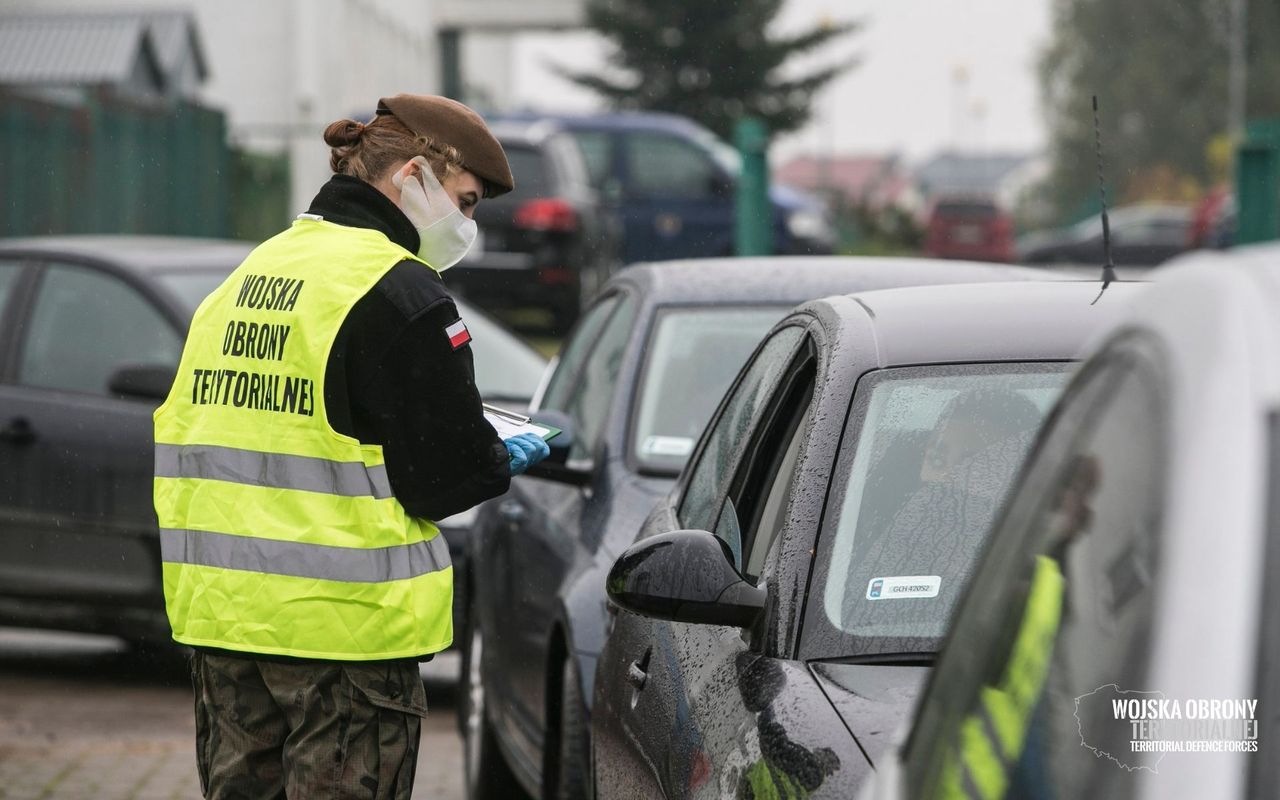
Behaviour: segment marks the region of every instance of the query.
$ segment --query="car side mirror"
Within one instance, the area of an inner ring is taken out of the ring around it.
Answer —
[[[563,412],[548,409],[530,412],[530,418],[535,423],[540,423],[560,429],[561,433],[549,441],[550,454],[547,458],[527,470],[526,474],[536,477],[576,485],[584,485],[591,480],[592,471],[586,468],[568,465],[568,456],[574,444],[576,433],[574,420]]]
[[[176,376],[176,370],[170,367],[129,365],[120,368],[110,375],[107,389],[114,394],[133,398],[163,401],[168,395]]]
[[[722,540],[704,530],[679,530],[639,540],[619,557],[611,569],[606,582],[607,595],[617,606],[640,615],[670,621],[748,628],[753,625],[764,607],[767,595],[764,589],[751,585],[734,567],[730,550]]]

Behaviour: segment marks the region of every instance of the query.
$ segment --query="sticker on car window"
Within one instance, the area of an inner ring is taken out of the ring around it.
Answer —
[[[866,595],[869,600],[931,598],[938,596],[941,583],[941,576],[897,576],[872,578],[869,582]]]
[[[687,437],[652,435],[645,438],[641,448],[642,454],[648,456],[661,456],[680,457],[690,455],[694,446],[694,439]]]

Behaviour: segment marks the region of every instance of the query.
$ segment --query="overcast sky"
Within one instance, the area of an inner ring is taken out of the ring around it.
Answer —
[[[917,160],[952,144],[985,151],[1033,151],[1044,145],[1044,131],[1040,119],[1035,69],[1037,55],[1048,39],[1050,0],[787,0],[778,24],[784,28],[804,27],[824,19],[863,19],[866,27],[845,45],[832,48],[833,57],[852,51],[862,59],[860,65],[833,83],[817,98],[815,119],[803,130],[778,140],[772,154],[775,164],[796,153],[839,154],[896,152]],[[595,97],[562,80],[543,66],[548,59],[584,68],[604,64],[605,47],[590,33],[521,36],[516,42],[514,98],[519,104],[548,109],[586,110],[598,106]]]

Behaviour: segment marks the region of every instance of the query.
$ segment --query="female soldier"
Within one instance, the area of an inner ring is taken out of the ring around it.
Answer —
[[[427,709],[416,663],[451,644],[452,571],[445,542],[434,522],[506,491],[510,477],[547,456],[547,445],[533,435],[503,442],[482,416],[466,326],[438,275],[461,259],[475,238],[474,207],[483,198],[510,191],[514,184],[503,149],[471,108],[445,98],[401,94],[381,100],[372,122],[338,121],[325,130],[334,176],[288,230],[260,245],[201,306],[193,321],[175,386],[156,414],[156,507],[160,523],[166,604],[175,639],[194,648],[198,764],[203,792],[209,798],[409,798],[421,720]]]

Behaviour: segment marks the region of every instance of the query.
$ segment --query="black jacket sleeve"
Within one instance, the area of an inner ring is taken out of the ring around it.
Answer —
[[[341,420],[341,401],[329,406],[335,429],[345,422],[360,440],[382,445],[392,492],[411,516],[439,520],[506,492],[510,481],[507,450],[483,416],[469,343],[455,348],[445,330],[460,317],[437,275],[417,262],[407,262],[393,269],[350,313],[329,365],[347,378],[343,387],[333,387],[336,398],[346,392],[350,421]]]

